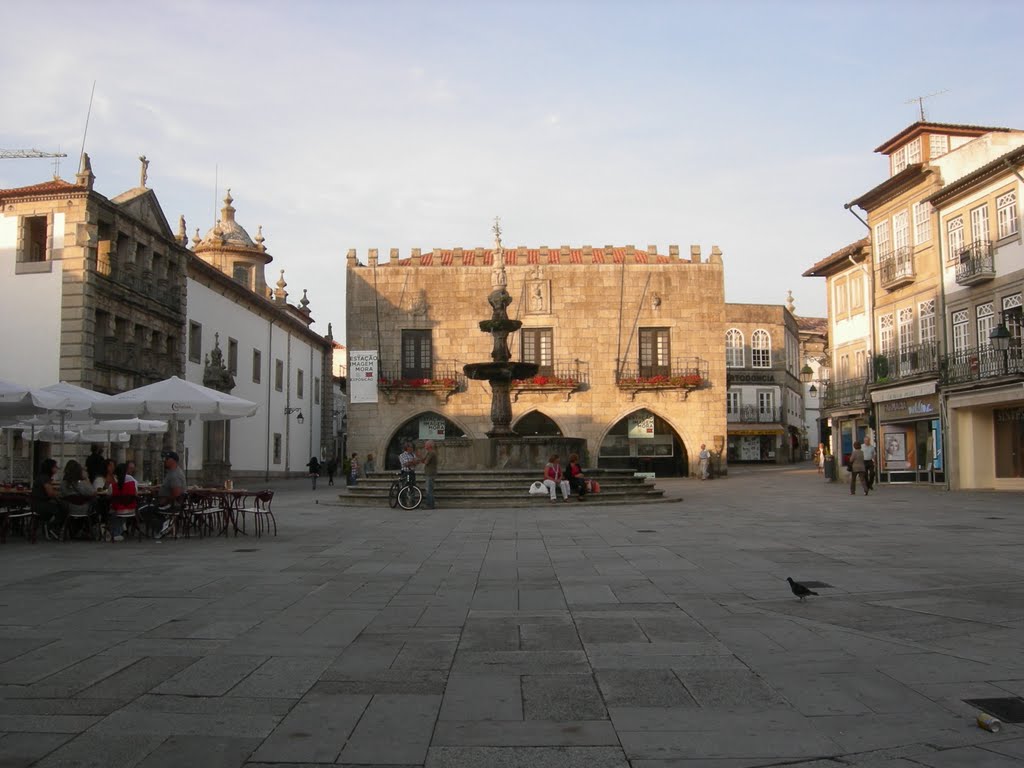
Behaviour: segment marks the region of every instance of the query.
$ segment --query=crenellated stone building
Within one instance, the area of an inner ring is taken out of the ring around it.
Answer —
[[[364,352],[377,352],[379,360],[376,402],[357,402],[358,377],[349,369],[348,450],[378,456],[377,468],[395,468],[401,440],[440,437],[442,467],[468,466],[466,443],[483,438],[491,426],[489,384],[464,378],[462,365],[489,361],[491,338],[478,327],[491,313],[486,299],[492,288],[492,275],[504,259],[507,289],[513,300],[507,315],[524,323],[509,339],[513,359],[539,364],[538,375],[512,384],[513,430],[527,438],[584,438],[587,447],[586,466],[635,469],[665,475],[688,475],[695,466],[701,442],[725,441],[724,281],[721,253],[716,245],[707,259],[695,245],[686,259],[680,259],[677,245],[660,254],[656,247],[522,247],[501,249],[500,239],[495,248],[415,250],[405,259],[394,249],[386,260],[371,249],[365,264],[350,250],[347,261],[347,345],[351,361]]]

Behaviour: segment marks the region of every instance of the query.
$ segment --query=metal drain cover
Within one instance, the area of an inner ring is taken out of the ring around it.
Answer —
[[[1024,699],[1017,697],[1002,697],[998,698],[967,699],[963,701],[997,718],[1005,723],[1024,723]]]

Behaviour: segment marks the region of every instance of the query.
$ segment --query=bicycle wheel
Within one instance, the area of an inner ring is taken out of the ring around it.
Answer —
[[[399,495],[401,486],[399,482],[395,481],[390,486],[388,498],[389,504],[391,508],[397,508],[399,501]]]
[[[398,502],[401,507],[406,510],[416,509],[422,501],[422,492],[416,485],[409,485],[403,487],[398,493]]]

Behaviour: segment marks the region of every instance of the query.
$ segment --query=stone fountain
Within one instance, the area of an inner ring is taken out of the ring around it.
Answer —
[[[531,378],[538,373],[538,364],[512,360],[508,336],[521,328],[523,322],[508,318],[508,307],[513,301],[507,290],[507,277],[499,223],[496,219],[494,229],[496,242],[493,257],[492,290],[487,299],[492,311],[490,319],[479,321],[481,331],[492,334],[491,362],[467,364],[462,368],[468,379],[487,381],[491,389],[491,430],[485,433],[489,439],[475,451],[476,459],[473,463],[483,468],[542,468],[550,453],[558,453],[564,462],[569,453],[584,454],[585,440],[577,438],[553,437],[522,437],[511,429],[512,415],[510,388],[513,381]]]

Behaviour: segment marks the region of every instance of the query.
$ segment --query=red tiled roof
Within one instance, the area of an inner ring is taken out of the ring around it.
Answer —
[[[541,255],[540,249],[528,248],[522,256],[517,248],[504,248],[506,264],[510,266],[544,264],[582,264],[586,263],[601,264],[621,264],[627,257],[625,247],[614,247],[609,257],[603,247],[594,247],[590,255],[585,257],[584,248],[570,248],[566,255],[558,248],[550,248],[545,256]],[[438,252],[423,252],[420,259],[421,266],[450,266],[455,263],[454,250],[441,248]],[[494,249],[484,249],[479,259],[474,249],[462,250],[460,264],[466,266],[476,265],[485,266],[493,265]],[[661,254],[653,255],[642,249],[634,249],[636,263],[648,263],[667,264],[673,260],[669,256]],[[397,264],[404,265],[411,264],[413,259],[400,259]]]
[[[49,181],[25,187],[0,190],[0,198],[6,198],[39,195],[75,191],[87,191],[87,187],[71,183],[59,178]]]
[[[822,317],[796,317],[799,330],[804,332],[820,334],[827,334],[828,328],[828,318]]]
[[[869,239],[865,237],[840,249],[821,260],[815,264],[809,269],[803,273],[803,276],[808,277],[824,276],[823,270],[847,259],[847,257],[857,254],[862,249],[868,247],[869,243]]]

